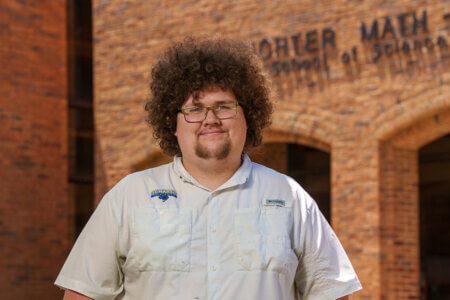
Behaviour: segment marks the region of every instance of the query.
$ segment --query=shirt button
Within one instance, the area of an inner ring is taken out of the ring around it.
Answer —
[[[216,228],[214,227],[213,226],[211,230],[214,234],[216,232]]]
[[[211,266],[210,269],[212,271],[216,271],[216,267],[215,266]]]

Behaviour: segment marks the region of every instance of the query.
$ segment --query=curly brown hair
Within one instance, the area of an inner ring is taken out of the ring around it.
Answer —
[[[169,155],[181,154],[175,134],[178,111],[190,95],[197,99],[200,92],[212,87],[216,87],[233,92],[239,104],[243,109],[248,127],[244,149],[248,149],[260,145],[262,141],[262,130],[270,124],[273,106],[270,100],[271,92],[269,81],[263,71],[261,62],[248,45],[242,42],[224,39],[212,39],[198,40],[190,37],[181,42],[173,45],[167,49],[163,56],[152,68],[150,89],[151,95],[145,106],[148,116],[147,121],[153,128],[153,135],[164,152]]]

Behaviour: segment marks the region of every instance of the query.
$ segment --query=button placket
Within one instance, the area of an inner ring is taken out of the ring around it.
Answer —
[[[209,298],[214,298],[214,296],[220,288],[220,281],[219,272],[216,271],[219,269],[218,263],[219,257],[219,238],[217,234],[217,226],[220,215],[218,204],[218,200],[215,196],[213,191],[209,196],[208,207],[208,235],[207,239],[208,247],[208,269],[210,273],[208,277],[208,285],[209,293],[208,291]]]

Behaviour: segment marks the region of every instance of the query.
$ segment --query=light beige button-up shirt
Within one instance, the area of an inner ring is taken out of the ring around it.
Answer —
[[[361,289],[358,279],[340,243],[314,201],[293,179],[253,162],[245,154],[243,164],[229,180],[216,190],[212,191],[202,186],[184,169],[180,157],[175,157],[173,163],[129,175],[106,194],[77,240],[55,283],[60,287],[70,289],[95,299],[200,299],[204,300],[317,299],[336,299]]]

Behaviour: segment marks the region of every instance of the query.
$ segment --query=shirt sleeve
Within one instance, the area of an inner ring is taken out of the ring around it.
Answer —
[[[341,244],[329,224],[320,211],[315,201],[301,188],[299,197],[301,202],[300,224],[298,229],[299,243],[295,250],[300,258],[295,277],[295,283],[299,299],[306,300],[313,300],[336,299],[354,293],[362,288],[355,272]]]
[[[112,191],[109,191],[101,201],[93,214],[79,236],[55,282],[56,285],[64,289],[69,289],[95,299],[114,299],[122,290],[123,275],[120,267],[118,251],[120,220],[116,207]]]

